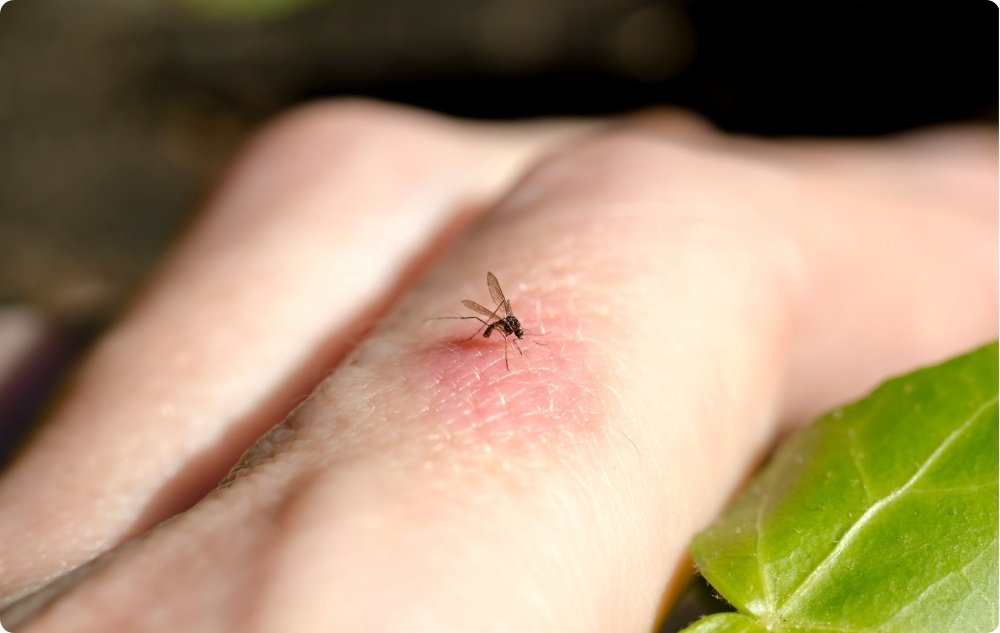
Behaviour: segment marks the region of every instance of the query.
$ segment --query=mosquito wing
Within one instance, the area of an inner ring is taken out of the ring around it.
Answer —
[[[462,304],[466,307],[480,314],[490,318],[496,318],[499,307],[494,310],[490,310],[471,300],[463,300]]]
[[[506,316],[511,316],[511,309],[510,302],[506,300],[503,292],[496,277],[492,272],[487,272],[487,283],[492,299],[497,305],[498,310],[502,307],[506,310]]]

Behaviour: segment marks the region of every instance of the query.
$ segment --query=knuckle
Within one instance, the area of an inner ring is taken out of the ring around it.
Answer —
[[[273,217],[279,209],[285,217],[300,211],[308,214],[317,213],[315,201],[335,199],[347,192],[382,191],[405,191],[433,166],[432,156],[445,142],[447,128],[436,117],[407,108],[359,99],[337,99],[304,105],[285,113],[266,125],[250,139],[223,178],[210,212],[214,217],[233,218],[243,221],[257,217]]]
[[[684,268],[693,278],[701,275],[724,276],[722,271],[743,271],[747,279],[797,278],[802,254],[781,210],[774,207],[774,191],[795,191],[788,172],[711,148],[680,143],[635,128],[616,129],[553,153],[537,165],[506,201],[515,211],[536,217],[550,234],[573,235],[573,239],[558,241],[559,247],[589,254],[585,264],[568,254],[578,267],[595,267],[588,275],[628,274],[638,260],[651,269]]]
[[[524,178],[520,186],[530,192],[533,199],[574,198],[604,202],[610,199],[633,198],[637,195],[656,195],[688,181],[696,163],[703,169],[708,167],[705,157],[697,150],[657,138],[633,129],[622,129],[608,132],[554,152],[538,163]]]
[[[279,141],[306,141],[315,145],[323,145],[326,149],[336,151],[342,148],[356,151],[362,147],[373,145],[394,147],[414,124],[416,116],[400,107],[361,99],[336,99],[302,105],[280,116],[263,131],[264,138],[272,137]]]
[[[235,169],[242,174],[258,174],[266,170],[269,182],[279,185],[292,184],[297,187],[322,186],[332,177],[356,178],[360,176],[390,178],[413,172],[421,161],[421,147],[435,138],[429,124],[432,118],[406,108],[360,99],[338,99],[304,105],[283,114],[268,124],[249,141]]]

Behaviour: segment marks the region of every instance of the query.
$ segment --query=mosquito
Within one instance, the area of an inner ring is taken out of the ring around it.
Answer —
[[[482,331],[485,338],[489,338],[494,331],[498,332],[504,337],[505,367],[510,371],[507,351],[507,340],[510,336],[514,337],[513,343],[519,354],[524,355],[516,340],[524,338],[524,331],[520,322],[513,313],[510,300],[506,299],[496,276],[491,272],[487,272],[487,284],[492,299],[496,305],[495,309],[491,310],[471,300],[463,300],[462,304],[469,309],[482,315],[485,319],[479,316],[453,317],[438,317],[442,319],[475,319],[484,324],[467,338],[455,342],[460,343],[469,341]],[[502,310],[504,316],[499,316]]]

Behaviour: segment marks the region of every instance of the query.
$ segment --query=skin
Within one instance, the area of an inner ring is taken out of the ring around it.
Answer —
[[[996,130],[953,127],[870,141],[764,140],[725,136],[684,112],[650,111],[616,121],[475,125],[377,103],[345,101],[310,105],[273,123],[250,142],[143,295],[94,349],[48,420],[0,481],[0,622],[23,631],[647,631],[691,572],[685,546],[713,518],[779,437],[836,403],[862,395],[886,377],[973,347],[997,336]],[[528,332],[506,371],[501,337],[465,339],[472,321],[425,319],[463,314],[462,298],[489,305],[484,272],[494,271]]]

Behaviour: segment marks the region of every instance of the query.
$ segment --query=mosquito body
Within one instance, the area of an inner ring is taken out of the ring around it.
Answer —
[[[492,299],[496,305],[495,309],[491,310],[471,300],[463,300],[462,304],[469,309],[483,316],[451,317],[438,317],[445,319],[475,319],[484,324],[467,338],[455,342],[459,343],[469,341],[482,331],[485,338],[489,338],[494,331],[500,332],[504,339],[505,365],[509,372],[509,364],[507,350],[507,338],[514,336],[513,344],[520,354],[524,355],[516,341],[524,337],[524,331],[518,318],[513,314],[510,300],[506,299],[498,281],[496,277],[492,272],[487,272],[487,283]]]
[[[513,334],[518,339],[522,339],[524,335],[523,330],[518,319],[511,314],[507,314],[506,316],[490,324],[485,330],[483,336],[488,339],[492,331],[496,330],[500,331],[505,338]]]

